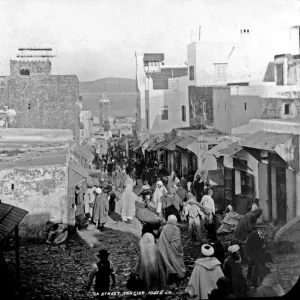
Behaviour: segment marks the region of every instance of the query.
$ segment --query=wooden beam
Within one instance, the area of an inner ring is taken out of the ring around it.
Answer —
[[[15,242],[16,260],[16,275],[17,285],[19,289],[21,286],[20,269],[20,263],[19,244],[19,231],[18,224],[15,228]]]

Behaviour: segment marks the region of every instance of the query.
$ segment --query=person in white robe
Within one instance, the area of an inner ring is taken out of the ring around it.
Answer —
[[[203,206],[209,213],[209,220],[210,222],[213,218],[213,215],[215,215],[215,206],[213,198],[212,199],[213,192],[210,188],[208,191],[208,195],[204,195],[201,200],[200,205],[201,206]]]
[[[120,201],[120,208],[121,216],[124,222],[129,223],[130,223],[130,219],[131,221],[135,215],[135,201],[137,201],[137,195],[133,192],[134,182],[132,178],[130,176],[132,172],[132,168],[127,166],[126,170],[127,176],[124,183],[125,189],[122,194]]]
[[[88,188],[85,194],[84,201],[85,214],[88,218],[90,221],[93,214],[93,207],[95,199],[95,195],[94,192],[96,191],[96,187],[91,187],[93,188]]]
[[[162,206],[161,197],[165,195],[167,192],[167,190],[163,184],[162,181],[158,181],[156,184],[156,188],[154,193],[152,201],[156,207],[156,213],[160,215],[162,210]]]

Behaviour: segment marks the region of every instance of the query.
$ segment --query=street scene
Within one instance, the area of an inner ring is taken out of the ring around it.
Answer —
[[[281,0],[214,0],[155,0],[151,1],[131,0],[40,1],[28,0],[7,2],[1,0],[0,23],[4,29],[0,61],[0,299],[79,299],[204,299],[297,297],[300,270],[300,114],[300,2]]]

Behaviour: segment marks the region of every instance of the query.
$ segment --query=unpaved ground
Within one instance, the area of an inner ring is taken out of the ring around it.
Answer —
[[[139,249],[138,244],[141,233],[141,224],[136,220],[129,224],[115,222],[109,218],[104,232],[101,232],[96,229],[88,231],[78,232],[69,238],[65,248],[54,247],[46,244],[20,246],[22,288],[23,292],[22,299],[76,299],[80,300],[87,299],[94,299],[95,294],[92,292],[87,292],[85,288],[89,272],[93,263],[98,261],[97,254],[100,249],[105,248],[111,253],[110,258],[115,265],[117,281],[117,286],[114,291],[126,291],[126,283],[131,270],[135,268],[137,262],[139,257]],[[294,286],[300,275],[300,253],[284,254],[279,255],[274,253],[271,242],[268,250],[272,252],[274,262],[272,270],[277,276],[286,293]],[[169,286],[172,295],[167,297],[167,299],[189,299],[184,291],[193,268],[194,260],[199,257],[201,244],[199,242],[191,243],[187,230],[187,224],[180,225],[185,256],[185,262],[187,270],[187,278],[180,283]],[[10,267],[14,268],[15,258],[15,253],[11,251],[5,254]],[[242,270],[246,276],[247,269],[245,265]],[[121,298],[133,299],[133,296],[126,296]],[[223,241],[227,237],[224,236],[219,238]]]

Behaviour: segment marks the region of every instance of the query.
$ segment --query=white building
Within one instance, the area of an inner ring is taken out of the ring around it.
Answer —
[[[93,120],[91,111],[81,111],[80,114],[80,122],[83,124],[84,128],[82,129],[80,129],[80,144],[84,141],[82,140],[87,140],[88,144],[91,144],[92,128],[92,120]]]
[[[137,83],[139,91],[139,95],[137,103],[137,132],[141,141],[153,135],[161,134],[170,132],[174,128],[189,127],[188,88],[187,65],[181,65],[165,66],[163,62],[165,56],[161,53],[155,54],[140,54],[136,53],[137,79]]]
[[[270,41],[257,36],[253,36],[250,29],[240,29],[240,38],[233,41],[215,40],[204,38],[188,45],[188,53],[187,62],[189,69],[189,75],[190,85],[199,86],[207,86],[226,85],[227,83],[256,81],[273,82],[274,78],[273,57],[279,53],[299,53],[299,26],[295,26],[287,30],[286,38],[282,40],[280,39]]]

